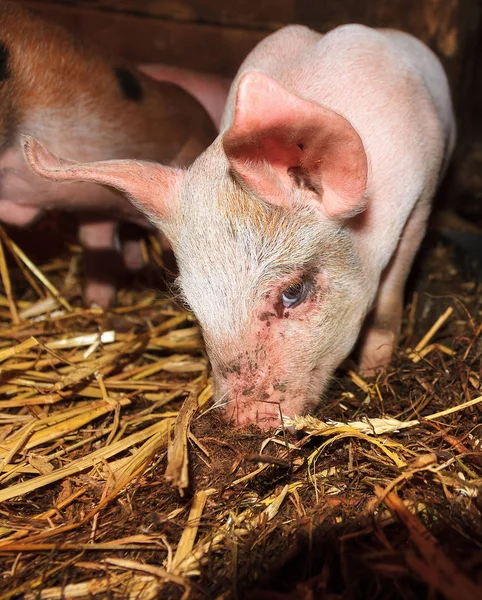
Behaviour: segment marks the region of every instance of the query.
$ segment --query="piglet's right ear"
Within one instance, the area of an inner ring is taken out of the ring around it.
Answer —
[[[113,160],[88,163],[80,163],[60,158],[48,151],[36,140],[29,136],[22,136],[21,141],[27,162],[35,173],[44,178],[57,182],[91,182],[111,186],[126,194],[129,198],[138,208],[153,218],[167,219],[174,206],[173,193],[181,181],[183,171],[163,166],[156,163],[134,160]]]

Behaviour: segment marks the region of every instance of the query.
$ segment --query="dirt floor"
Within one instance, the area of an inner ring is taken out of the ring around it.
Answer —
[[[119,306],[108,312],[83,308],[80,297],[82,261],[72,233],[60,239],[57,222],[44,223],[33,233],[2,234],[2,245],[7,261],[0,261],[4,290],[11,281],[12,294],[0,294],[0,599],[123,598],[142,600],[153,598],[432,599],[472,600],[482,597],[482,430],[481,420],[482,288],[477,253],[453,245],[438,232],[455,229],[445,221],[430,232],[408,287],[402,335],[391,367],[368,380],[357,375],[353,358],[345,362],[313,419],[299,420],[297,436],[283,431],[264,436],[255,428],[235,431],[210,409],[211,385],[200,333],[191,315],[158,292],[162,275],[156,244],[146,246],[151,267],[119,293]],[[34,267],[24,259],[19,247],[34,261]]]

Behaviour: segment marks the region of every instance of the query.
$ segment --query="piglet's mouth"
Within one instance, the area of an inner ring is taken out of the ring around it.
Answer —
[[[281,427],[285,425],[285,419],[292,418],[296,414],[301,414],[305,412],[306,403],[297,399],[296,401],[288,394],[276,391],[271,395],[260,399],[254,394],[249,397],[232,391],[230,400],[224,402],[220,401],[219,406],[224,411],[225,417],[231,424],[240,427],[252,424],[258,426],[261,430],[265,431],[269,429]]]
[[[262,386],[264,392],[256,393],[260,389],[244,388],[242,393],[237,386],[228,393],[216,395],[218,399],[215,403],[224,411],[225,417],[231,424],[240,427],[248,425],[255,425],[264,431],[274,428],[286,427],[286,419],[292,419],[296,415],[302,415],[311,410],[318,404],[326,382],[330,378],[321,376],[322,367],[317,366],[306,376],[304,384],[299,385],[294,393],[288,385],[278,383],[272,386]]]
[[[272,401],[263,401],[255,402],[251,401],[247,404],[240,402],[232,401],[225,408],[225,414],[228,421],[238,426],[244,426],[252,424],[257,425],[260,429],[265,430],[282,426],[284,417],[293,416],[286,413],[283,406],[280,402]]]

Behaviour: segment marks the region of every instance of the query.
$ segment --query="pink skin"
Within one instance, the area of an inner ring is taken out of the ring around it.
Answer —
[[[399,32],[346,24],[323,36],[301,26],[286,27],[266,38],[248,56],[231,86],[218,137],[187,170],[171,170],[147,163],[113,161],[108,163],[64,164],[30,138],[24,144],[28,163],[40,176],[57,181],[87,181],[110,185],[126,192],[151,216],[170,240],[179,265],[181,290],[200,322],[215,375],[215,401],[236,424],[256,423],[264,429],[281,424],[282,417],[311,411],[323,395],[331,375],[360,339],[362,369],[373,370],[388,365],[399,328],[404,284],[424,232],[431,202],[451,155],[455,138],[455,125],[447,79],[436,56],[417,39]],[[312,283],[289,309],[279,304],[295,280]]]

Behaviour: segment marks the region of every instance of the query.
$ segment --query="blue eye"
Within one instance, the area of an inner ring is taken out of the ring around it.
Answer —
[[[307,283],[301,280],[296,280],[289,285],[283,292],[281,298],[282,305],[286,308],[293,307],[304,300],[307,294],[308,288]]]

